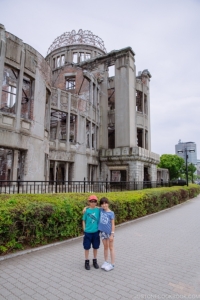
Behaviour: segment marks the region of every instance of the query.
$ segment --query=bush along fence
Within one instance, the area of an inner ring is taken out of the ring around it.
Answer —
[[[82,234],[82,211],[87,202],[88,193],[69,193],[67,194],[41,194],[33,195],[29,194],[11,195],[0,195],[0,254],[3,255],[17,250],[35,246],[79,236]],[[200,193],[200,186],[193,184],[188,187],[168,187],[157,189],[144,189],[140,191],[130,191],[107,193],[96,193],[98,199],[104,196],[108,197],[111,209],[115,212],[116,220],[116,224],[135,219],[176,205],[196,196]]]
[[[132,181],[128,182],[124,181],[119,182],[99,181],[89,181],[83,180],[85,181],[0,181],[0,194],[17,194],[21,193],[24,194],[37,194],[42,193],[40,194],[53,193],[73,193],[71,192],[80,193],[95,192],[101,193],[118,191],[135,190],[139,190],[149,188],[167,187],[176,185],[176,183],[167,181],[166,182],[148,181]]]

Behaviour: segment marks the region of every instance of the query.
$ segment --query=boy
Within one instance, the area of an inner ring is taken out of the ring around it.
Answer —
[[[93,250],[93,256],[94,254],[93,264],[94,268],[98,270],[99,266],[97,262],[97,251],[100,245],[100,239],[99,235],[98,226],[100,215],[100,210],[96,206],[98,200],[96,196],[95,195],[91,195],[88,199],[89,208],[84,212],[83,219],[83,223],[82,221],[84,234],[83,242],[83,246],[85,250],[85,268],[86,270],[90,270],[89,257],[89,250],[92,244]]]

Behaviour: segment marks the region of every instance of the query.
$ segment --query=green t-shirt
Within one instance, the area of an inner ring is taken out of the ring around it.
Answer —
[[[91,208],[87,208],[84,214],[82,219],[85,221],[85,232],[92,233],[97,232],[98,230],[98,225],[100,217],[100,212],[99,208],[96,208],[96,207],[92,209]]]

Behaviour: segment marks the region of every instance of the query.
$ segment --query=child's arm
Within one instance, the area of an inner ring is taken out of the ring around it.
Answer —
[[[84,214],[87,208],[89,208],[89,206],[88,206],[84,207],[84,208],[82,212]]]
[[[82,223],[83,231],[85,231],[85,220],[83,220]]]
[[[115,228],[115,221],[113,218],[111,221],[111,231],[110,240],[113,240],[114,236]]]
[[[82,212],[84,214],[87,208],[89,208],[89,206],[88,206],[84,207],[84,208]],[[101,208],[97,206],[96,206],[96,208]]]

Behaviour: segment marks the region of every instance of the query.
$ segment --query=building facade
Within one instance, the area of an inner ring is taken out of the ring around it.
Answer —
[[[150,103],[150,83],[151,75],[148,70],[140,71],[136,77],[135,56],[133,50],[129,47],[107,53],[103,41],[91,32],[82,30],[67,32],[56,39],[49,48],[46,58],[42,57],[37,51],[17,37],[5,30],[4,26],[0,25],[0,162],[0,180],[38,180],[81,181],[85,179],[91,181],[105,181],[130,181],[157,180],[157,165],[159,161],[159,155],[151,152]],[[108,76],[112,67],[115,76]]]
[[[175,145],[175,154],[183,158],[186,162],[186,151],[188,156],[187,161],[188,165],[191,164],[193,164],[196,168],[197,166],[197,154],[196,143],[192,142],[181,142],[181,140],[179,140],[178,144]]]

